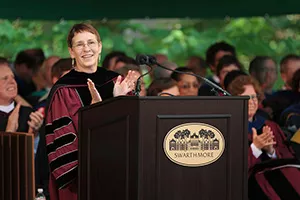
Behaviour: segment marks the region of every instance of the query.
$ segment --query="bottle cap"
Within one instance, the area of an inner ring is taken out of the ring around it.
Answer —
[[[43,193],[43,189],[42,188],[38,188],[37,192],[38,190],[38,193]]]

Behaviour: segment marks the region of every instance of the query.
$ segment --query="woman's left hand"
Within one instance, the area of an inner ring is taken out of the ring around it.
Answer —
[[[42,125],[43,121],[44,118],[42,113],[39,111],[34,111],[36,112],[32,112],[29,117],[31,119],[28,122],[29,127],[29,131],[27,132],[32,133],[37,134],[37,133],[39,129]]]
[[[114,87],[113,92],[114,97],[122,95],[126,95],[127,94],[135,89],[136,82],[138,77],[137,72],[129,70],[127,74],[127,75],[123,81],[121,76],[118,76]]]

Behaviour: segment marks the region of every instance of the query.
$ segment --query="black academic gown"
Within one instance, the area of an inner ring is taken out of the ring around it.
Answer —
[[[83,107],[90,105],[92,99],[87,84],[87,78],[91,79],[94,83],[103,100],[113,97],[114,82],[119,74],[99,67],[95,73],[89,74],[72,70],[58,81],[53,87],[48,98],[46,109],[45,130],[45,136],[41,136],[42,141],[46,139],[46,147],[50,169],[50,177],[49,186],[50,198],[54,200],[59,199],[66,199],[73,200],[77,199],[77,190],[78,140],[77,136],[78,124],[78,110]]]

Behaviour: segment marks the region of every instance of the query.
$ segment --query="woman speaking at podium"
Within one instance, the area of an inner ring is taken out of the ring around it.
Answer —
[[[127,75],[123,80],[117,73],[98,67],[98,61],[100,57],[102,46],[100,36],[96,29],[90,25],[81,23],[83,24],[75,24],[70,31],[67,38],[68,48],[72,61],[73,69],[59,80],[55,84],[52,89],[48,101],[46,119],[46,141],[50,173],[49,191],[51,200],[66,200],[77,200],[78,148],[78,140],[77,136],[78,124],[78,110],[82,107],[116,96],[125,95],[134,89],[136,77],[135,72],[129,71]]]

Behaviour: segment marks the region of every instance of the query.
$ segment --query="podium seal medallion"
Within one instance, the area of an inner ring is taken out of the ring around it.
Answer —
[[[171,129],[167,134],[164,139],[163,145],[164,151],[167,157],[173,162],[179,165],[190,167],[196,167],[203,166],[211,164],[219,159],[222,155],[224,151],[225,147],[225,140],[223,134],[215,127],[211,125],[202,123],[186,123],[177,126]]]

